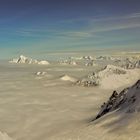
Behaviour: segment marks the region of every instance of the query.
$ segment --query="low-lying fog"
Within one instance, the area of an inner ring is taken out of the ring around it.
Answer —
[[[94,140],[98,139],[105,140],[115,140],[119,138],[121,140],[134,140],[138,140],[140,135],[138,132],[140,129],[138,113],[134,114],[127,115],[128,117],[126,119],[121,116],[121,114],[114,113],[108,116],[108,115],[94,122],[90,122],[98,113],[103,102],[105,102],[110,96],[114,90],[120,91],[129,86],[133,85],[140,77],[140,69],[136,68],[132,69],[128,69],[125,71],[132,71],[125,77],[118,75],[117,76],[112,75],[110,80],[105,77],[106,81],[101,81],[101,84],[105,84],[107,81],[105,89],[103,85],[87,87],[75,84],[77,80],[80,80],[85,77],[90,73],[97,72],[103,70],[105,65],[107,65],[110,61],[100,63],[100,60],[97,60],[96,65],[89,66],[81,64],[78,59],[78,65],[54,63],[48,65],[26,64],[18,64],[5,62],[0,62],[0,132],[1,130],[0,138],[3,140],[11,140],[9,139],[18,140]],[[114,89],[114,84],[118,83],[118,87]],[[127,83],[126,81],[120,82],[126,78]],[[130,115],[132,118],[130,121]]]

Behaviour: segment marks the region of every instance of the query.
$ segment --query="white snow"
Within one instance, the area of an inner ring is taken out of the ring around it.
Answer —
[[[17,63],[26,64],[35,64],[44,65],[48,65],[49,63],[49,62],[45,60],[37,61],[39,60],[29,58],[23,55],[20,55],[19,58],[16,58],[8,62],[11,63],[15,63],[19,64]]]
[[[99,71],[99,76],[101,80],[100,81],[101,88],[110,89],[115,89],[121,87],[123,84],[123,86],[126,85],[130,84],[133,80],[133,82],[137,79],[138,81],[139,75],[139,71],[138,69],[130,70],[126,70],[122,68],[110,65],[108,65],[105,70],[104,70],[100,72]]]
[[[50,63],[48,61],[42,60],[43,61],[39,61],[38,64],[41,65],[48,65]]]
[[[64,81],[67,81],[76,82],[76,78],[70,77],[72,76],[65,75],[60,78],[60,79]]]

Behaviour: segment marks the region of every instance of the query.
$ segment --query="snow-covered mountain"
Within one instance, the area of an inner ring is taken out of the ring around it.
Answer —
[[[120,67],[115,66],[111,65],[107,65],[105,68],[97,73],[94,72],[85,77],[80,80],[78,80],[76,84],[79,85],[86,86],[90,87],[88,86],[94,86],[101,85],[103,81],[105,78],[110,79],[108,78],[115,75],[119,76],[120,75],[124,75],[128,72],[126,70]]]
[[[8,62],[13,63],[19,64],[17,63],[26,64],[35,64],[44,65],[48,65],[49,63],[49,62],[45,60],[41,61],[36,60],[22,55],[20,55],[19,58],[16,58]]]
[[[109,76],[115,74],[115,75],[126,74],[127,71],[124,69],[123,68],[112,65],[107,65],[103,70],[98,73],[98,75],[100,78],[104,78]]]
[[[19,58],[16,58],[8,62],[13,63],[23,63],[30,64],[34,62],[35,63],[37,63],[37,60],[32,60],[32,59],[22,55],[20,55]]]
[[[125,112],[126,113],[140,112],[140,80],[138,80],[134,85],[130,87],[125,89],[119,93],[118,94],[115,90],[107,102],[103,103],[103,106],[102,104],[101,109],[95,119],[97,119],[108,113],[116,110]]]

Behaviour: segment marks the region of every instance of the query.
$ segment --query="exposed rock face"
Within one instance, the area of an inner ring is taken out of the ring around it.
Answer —
[[[102,104],[101,109],[98,114],[95,118],[94,120],[95,120],[112,111],[117,110],[123,111],[127,113],[138,112],[140,111],[140,80],[138,80],[133,86],[125,89],[118,94],[115,90],[107,102],[103,103],[103,106]]]
[[[99,79],[98,74],[97,74],[93,72],[94,73],[89,74],[87,77],[83,78],[82,79],[77,81],[76,84],[77,85],[87,87],[95,86],[99,85]]]
[[[33,59],[26,57],[27,56],[20,55],[19,58],[14,59],[11,61],[8,62],[13,63],[20,64],[18,63],[25,64],[35,64],[44,65],[48,65],[49,63],[49,62],[44,60],[42,61],[33,60]]]

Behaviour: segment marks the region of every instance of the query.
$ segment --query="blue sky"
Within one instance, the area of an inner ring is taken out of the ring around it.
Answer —
[[[13,55],[21,53],[37,53],[53,51],[59,51],[63,50],[67,51],[80,50],[88,50],[96,48],[103,49],[109,48],[116,49],[121,48],[128,49],[140,49],[140,0],[70,0],[72,1],[64,0],[1,0],[0,3],[0,57],[6,57],[9,55]]]

